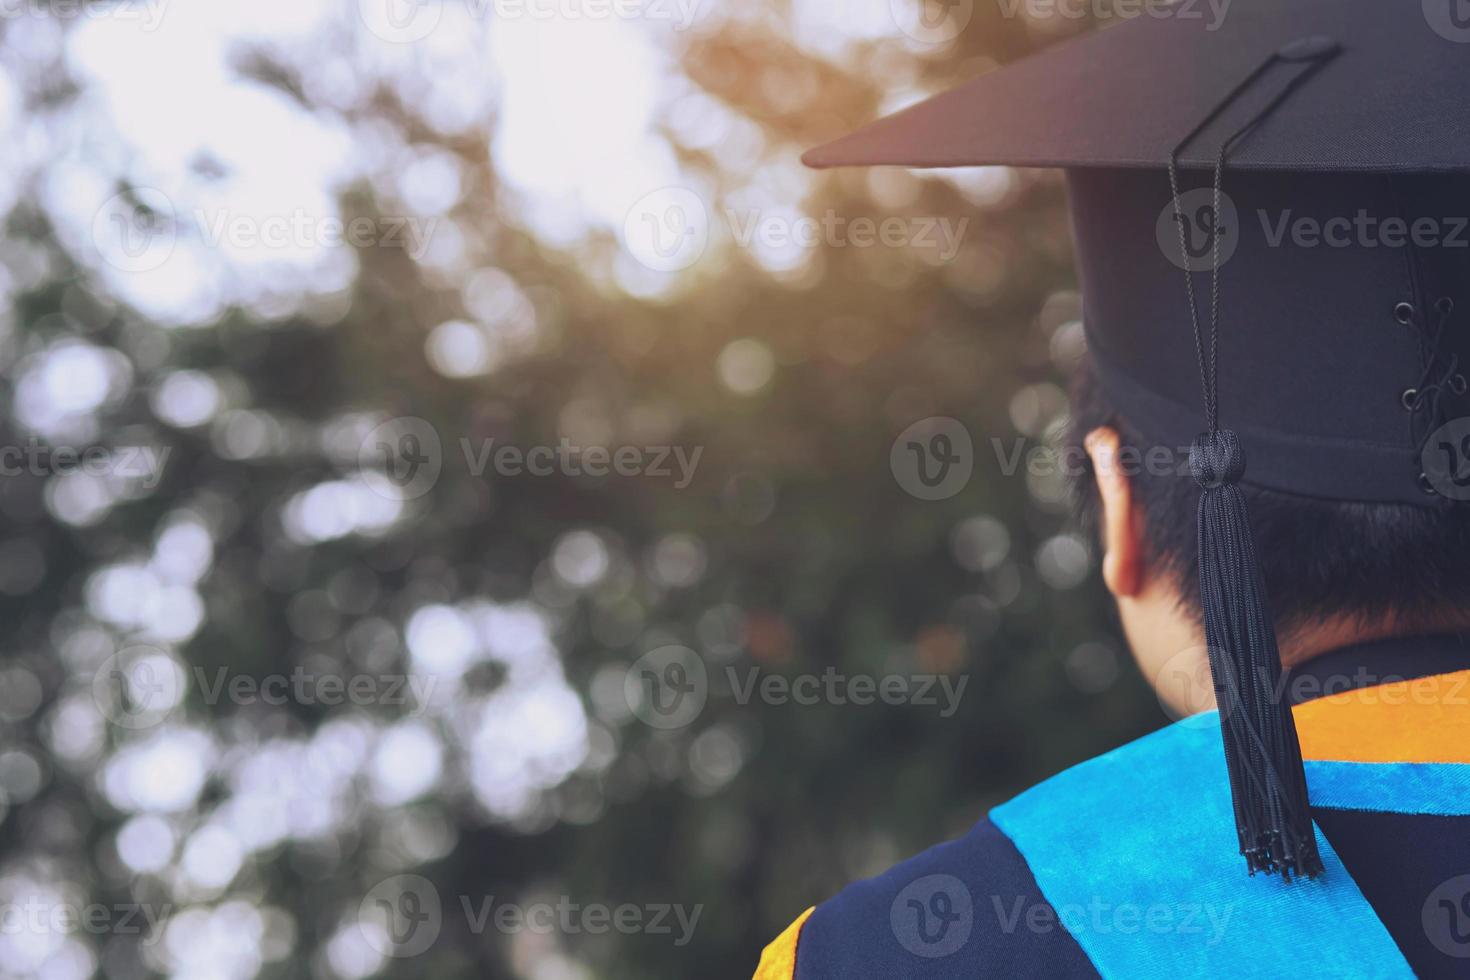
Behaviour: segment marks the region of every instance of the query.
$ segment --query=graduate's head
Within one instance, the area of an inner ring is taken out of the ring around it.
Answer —
[[[1470,604],[1470,295],[1470,136],[1449,124],[1463,106],[1463,50],[1382,0],[1250,0],[1212,32],[1178,18],[1140,19],[979,77],[806,154],[812,165],[1013,166],[1064,167],[1067,176],[1088,353],[1075,426],[1095,461],[1083,498],[1099,529],[1105,579],[1117,598],[1131,645],[1148,671],[1191,654],[1209,660],[1207,689],[1225,699],[1219,718],[1241,849],[1250,870],[1309,876],[1320,871],[1296,732],[1279,684],[1283,661],[1372,636],[1452,626]]]
[[[1244,486],[1260,564],[1285,659],[1296,660],[1361,638],[1465,628],[1470,618],[1470,509],[1324,500]],[[1180,472],[1178,450],[1144,437],[1104,392],[1090,359],[1085,357],[1074,379],[1069,434],[1070,458],[1087,460],[1087,468],[1075,474],[1073,492],[1078,517],[1099,549],[1103,580],[1116,599],[1122,625],[1144,673],[1180,712],[1201,707],[1199,692],[1180,685],[1180,677],[1206,677],[1199,601],[1197,523],[1200,489],[1187,472]]]
[[[822,167],[853,164],[1062,166],[1066,173],[1089,359],[1083,384],[1104,449],[1112,429],[1123,448],[1163,452],[1165,476],[1146,472],[1116,486],[1138,504],[1137,550],[1106,552],[1110,583],[1127,609],[1176,607],[1193,634],[1201,605],[1194,568],[1200,487],[1188,468],[1188,449],[1199,434],[1231,429],[1246,463],[1231,467],[1261,544],[1268,605],[1288,638],[1324,621],[1425,623],[1466,602],[1469,487],[1434,487],[1435,464],[1470,478],[1470,147],[1441,122],[1452,117],[1431,74],[1463,63],[1458,52],[1373,0],[1261,3],[1208,38],[1175,21],[1129,24],[979,78],[806,154]],[[1124,610],[1136,652],[1159,644],[1176,652],[1184,635],[1165,635],[1162,615],[1146,629]],[[1442,456],[1435,447],[1444,424],[1464,418],[1467,431]],[[1361,78],[1379,78],[1378,92],[1413,93],[1414,99],[1362,99]],[[1130,526],[1107,520],[1108,486],[1095,509],[1105,538]],[[1213,565],[1233,575],[1240,563]]]
[[[1245,464],[1238,479],[1265,587],[1262,592],[1287,662],[1365,638],[1456,626],[1470,600],[1470,492],[1434,469],[1446,463],[1470,478],[1470,411],[1465,374],[1470,359],[1470,252],[1453,234],[1461,215],[1470,220],[1470,191],[1462,178],[1434,174],[1226,172],[1222,188],[1219,255],[1204,247],[1185,257],[1175,233],[1198,231],[1213,218],[1185,207],[1178,223],[1167,175],[1151,169],[1091,168],[1068,171],[1089,351],[1077,379],[1073,434],[1100,461],[1080,483],[1082,513],[1097,530],[1105,581],[1116,598],[1131,648],[1163,697],[1209,702],[1209,671],[1193,669],[1205,656],[1198,568],[1201,486],[1188,462],[1192,440],[1210,426],[1201,399],[1202,377],[1213,371],[1219,424],[1237,433]],[[1212,208],[1211,175],[1185,171],[1177,175],[1182,197]],[[1218,348],[1209,335],[1218,291]]]

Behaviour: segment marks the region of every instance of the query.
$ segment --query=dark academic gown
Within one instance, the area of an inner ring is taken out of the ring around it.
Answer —
[[[1289,680],[1325,873],[1316,879],[1284,882],[1277,876],[1248,876],[1234,837],[1218,722],[1213,712],[1186,720],[1061,773],[992,811],[962,838],[937,846],[806,911],[765,950],[755,980],[927,980],[933,978],[1117,978],[1128,980],[1207,978],[1470,978],[1470,636],[1388,640],[1327,654],[1290,673]]]

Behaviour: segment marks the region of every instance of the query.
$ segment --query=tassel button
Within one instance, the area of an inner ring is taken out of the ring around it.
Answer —
[[[1189,462],[1192,474],[1199,485],[1206,491],[1237,483],[1245,473],[1245,458],[1236,434],[1231,430],[1225,429],[1200,434],[1194,440],[1191,446]]]

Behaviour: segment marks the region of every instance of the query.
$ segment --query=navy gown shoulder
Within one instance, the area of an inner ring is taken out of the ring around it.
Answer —
[[[850,980],[869,977],[896,980],[966,977],[1098,978],[1098,973],[1042,895],[1023,857],[1005,834],[986,817],[961,838],[935,846],[870,879],[854,883],[800,919],[768,948],[755,980]]]
[[[1274,979],[1280,965],[1261,951],[1290,949],[1299,975],[1408,980],[1415,975],[1386,925],[1319,826],[1316,838],[1325,868],[1319,877],[1286,883],[1278,875],[1247,875],[1239,853],[1229,789],[1217,775],[1222,749],[1218,717],[1211,712],[1180,722],[1057,774],[990,812],[964,836],[921,853],[874,878],[853,884],[800,918],[766,950],[755,980],[954,980],[960,978],[1232,977]],[[1335,809],[1443,813],[1454,806],[1451,785],[1462,786],[1464,766],[1333,761],[1317,732],[1356,731],[1345,719],[1305,718],[1307,769],[1317,816]],[[1351,701],[1322,710],[1355,709]]]

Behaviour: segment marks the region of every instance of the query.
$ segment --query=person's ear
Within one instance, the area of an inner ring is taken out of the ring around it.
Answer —
[[[1101,527],[1104,552],[1102,571],[1105,584],[1116,598],[1130,598],[1139,595],[1145,583],[1143,528],[1135,507],[1131,480],[1119,460],[1120,443],[1117,431],[1110,427],[1099,427],[1088,434],[1083,443],[1091,459],[1101,506]]]

